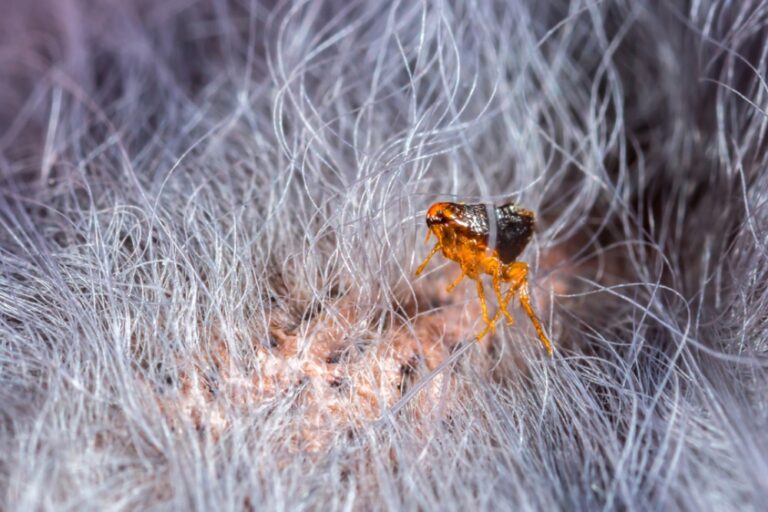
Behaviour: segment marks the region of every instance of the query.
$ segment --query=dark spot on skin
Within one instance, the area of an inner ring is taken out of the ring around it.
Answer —
[[[447,300],[443,300],[436,296],[429,296],[428,301],[429,309],[431,310],[438,309],[445,306],[452,304],[453,301],[449,298]]]
[[[329,290],[327,295],[331,298],[339,298],[342,294],[343,293],[341,287],[337,285],[333,285]]]
[[[342,351],[334,351],[326,358],[325,362],[328,364],[338,364],[341,359],[342,355]]]
[[[279,342],[278,341],[272,334],[268,334],[266,338],[262,341],[262,345],[268,348],[273,349],[278,347],[279,346]]]
[[[400,365],[400,371],[401,375],[405,376],[409,376],[415,373],[419,361],[418,357],[414,355],[404,364]]]
[[[301,316],[303,321],[308,321],[316,317],[322,312],[323,308],[322,304],[319,302],[312,302],[309,306],[305,308],[305,310]]]
[[[398,385],[398,390],[402,395],[406,392],[408,387],[412,382],[416,374],[416,371],[420,363],[420,359],[417,355],[413,355],[408,361],[400,366],[401,379]]]
[[[399,301],[395,300],[392,304],[394,315],[404,318],[408,318],[412,317],[415,313],[414,304],[411,300],[406,303],[403,303]]]

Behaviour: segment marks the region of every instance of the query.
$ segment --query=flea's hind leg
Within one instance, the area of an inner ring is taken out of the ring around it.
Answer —
[[[490,321],[488,317],[487,306],[483,287],[482,282],[479,276],[476,279],[478,296],[479,298],[483,316],[483,320],[485,321],[486,325],[485,329],[475,337],[478,341],[486,335],[490,330],[491,332],[495,331],[494,323]]]
[[[441,249],[441,244],[438,242],[433,248],[430,252],[426,258],[420,265],[417,269],[415,275],[418,276],[422,273],[424,269],[433,256]]]
[[[538,337],[546,349],[549,355],[552,356],[553,350],[550,342],[545,334],[542,326],[531,305],[527,280],[524,276],[519,287],[519,295],[521,304],[523,308],[533,324],[538,336]]]
[[[499,305],[499,309],[494,318],[494,324],[500,317],[503,313],[507,320],[507,325],[514,325],[514,319],[509,312],[507,308],[508,304],[514,293],[514,287],[507,293],[507,297],[502,297],[501,286],[501,275],[493,275],[493,286]]]

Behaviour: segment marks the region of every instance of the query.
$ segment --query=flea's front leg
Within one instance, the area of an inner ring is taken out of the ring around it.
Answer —
[[[462,270],[462,272],[458,278],[447,287],[446,292],[449,293],[462,281],[465,275]]]
[[[478,276],[476,280],[477,286],[477,291],[480,302],[481,307],[483,316],[483,320],[485,321],[486,325],[485,329],[475,337],[478,341],[486,335],[489,331],[494,332],[495,330],[494,323],[490,321],[488,317],[487,306],[482,283],[481,278]]]
[[[490,323],[488,317],[487,306],[482,283],[481,279],[479,277],[476,279],[477,291],[481,306],[483,318],[486,323]]]
[[[441,244],[438,242],[433,248],[430,252],[426,258],[417,269],[415,275],[418,276],[422,273],[424,269],[433,256],[441,249]]]

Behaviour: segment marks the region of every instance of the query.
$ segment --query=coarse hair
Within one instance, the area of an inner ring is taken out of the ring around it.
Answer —
[[[768,335],[767,66],[768,5],[762,1],[582,0],[531,1],[225,0],[7,0],[0,24],[0,510],[168,509],[221,510],[552,510],[759,510],[768,498],[768,398],[765,367]],[[474,286],[469,281],[447,294],[457,266],[437,256],[419,279],[413,273],[426,254],[424,212],[435,201],[499,204],[514,201],[537,213],[537,233],[520,259],[529,263],[532,298],[556,352],[548,358],[524,314],[478,343],[472,338],[482,327]]]

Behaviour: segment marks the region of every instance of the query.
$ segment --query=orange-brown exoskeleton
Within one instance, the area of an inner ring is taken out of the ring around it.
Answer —
[[[529,242],[533,234],[535,219],[533,212],[511,204],[495,207],[482,204],[460,204],[443,202],[433,204],[428,210],[426,220],[428,228],[427,241],[432,232],[439,240],[416,271],[417,276],[421,274],[432,257],[441,249],[444,256],[460,264],[462,275],[447,288],[449,292],[458,285],[465,276],[475,280],[485,325],[485,329],[476,336],[478,340],[495,330],[495,324],[503,314],[510,326],[514,321],[507,308],[509,303],[517,291],[522,306],[532,323],[548,354],[552,356],[552,347],[531,305],[527,279],[528,263],[515,261]],[[493,318],[489,320],[485,295],[481,278],[483,274],[491,276],[494,291],[499,303],[499,310]],[[495,213],[495,244],[491,239],[492,227],[489,221],[488,209]],[[507,294],[502,294],[501,283],[509,283]]]

